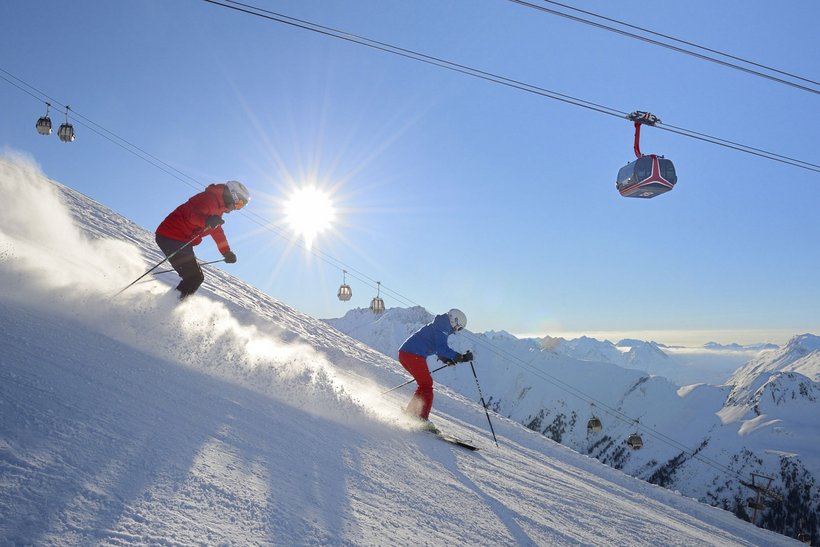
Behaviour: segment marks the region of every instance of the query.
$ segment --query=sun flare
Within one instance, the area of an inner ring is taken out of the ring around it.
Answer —
[[[284,205],[285,220],[292,230],[303,238],[308,248],[310,248],[315,238],[322,232],[331,227],[336,215],[332,200],[328,193],[314,186],[307,186],[293,190]]]

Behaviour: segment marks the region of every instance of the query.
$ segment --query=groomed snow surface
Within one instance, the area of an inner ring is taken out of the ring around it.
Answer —
[[[412,391],[411,386],[382,397],[381,392],[408,379],[397,362],[213,268],[206,271],[207,282],[197,295],[179,304],[170,289],[176,275],[154,276],[112,299],[112,295],[159,260],[151,234],[83,196],[50,182],[28,159],[0,156],[0,190],[5,200],[0,230],[0,544],[73,545],[419,545],[786,545],[794,540],[758,528],[725,512],[635,479],[578,454],[497,415],[492,416],[500,446],[493,444],[482,407],[441,387],[437,392],[433,420],[445,431],[480,444],[481,452],[469,452],[414,429],[400,411]]]

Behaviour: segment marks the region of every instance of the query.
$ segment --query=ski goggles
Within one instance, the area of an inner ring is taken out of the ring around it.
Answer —
[[[231,201],[233,202],[233,206],[234,210],[238,210],[242,208],[247,205],[247,201],[241,197],[234,191],[230,191]]]

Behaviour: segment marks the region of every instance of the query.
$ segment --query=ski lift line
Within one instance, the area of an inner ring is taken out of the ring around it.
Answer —
[[[544,2],[563,7],[571,10],[589,15],[649,34],[670,40],[742,62],[754,66],[777,73],[812,84],[820,85],[820,82],[809,79],[762,64],[711,48],[699,45],[695,43],[628,23],[577,8],[551,0],[541,0]]]
[[[74,121],[80,125],[92,131],[107,140],[153,165],[173,177],[195,188],[195,187],[178,175],[190,180],[197,184],[201,188],[205,188],[203,184],[139,147],[89,119],[78,112],[74,108],[70,108]],[[0,78],[33,98],[50,106],[58,106],[65,110],[68,106],[44,93],[0,67],[0,71],[35,91],[40,95],[35,94],[0,74]],[[139,155],[147,156],[150,160]],[[140,154],[133,151],[137,150]]]
[[[134,144],[78,113],[72,107],[71,111],[77,123],[162,171],[168,175],[195,189],[204,189],[206,185],[200,182]],[[346,269],[351,276],[365,284],[375,288],[376,281],[360,271],[326,254],[307,247],[299,240],[295,239],[274,226],[257,214],[250,211],[245,211],[247,215],[256,218],[251,220],[255,222],[261,227],[275,233],[284,239],[297,245],[335,268]],[[38,95],[0,74],[0,78],[40,102],[44,102],[48,105],[56,105],[65,109],[67,106],[0,67],[0,71],[38,93]],[[405,304],[418,306],[419,304],[382,284],[381,289],[385,292],[391,294],[394,299]],[[77,116],[88,123],[76,120]]]
[[[631,417],[616,409],[611,407],[565,382],[547,373],[535,368],[524,360],[479,338],[472,336],[473,341],[477,344],[485,347],[502,359],[519,366],[525,370],[549,382],[560,389],[588,403],[593,404],[597,403],[603,407],[607,413],[620,420],[628,424],[632,424],[635,420]]]
[[[820,90],[790,81],[727,61],[670,44],[586,19],[542,6],[523,0],[507,0],[513,3],[576,21],[662,47],[753,75],[815,94],[820,94]],[[820,83],[770,67],[686,41],[592,13],[547,0],[543,1],[555,4],[606,20],[684,44],[729,58],[809,83],[819,85]]]
[[[250,221],[271,232],[301,249],[310,253],[327,264],[334,268],[346,271],[348,275],[374,288],[377,288],[377,282],[365,274],[355,269],[338,259],[321,251],[309,247],[298,238],[293,237],[280,228],[272,224],[260,215],[251,211],[243,211]],[[397,300],[404,300],[406,304],[413,302],[394,291],[390,291],[397,295]],[[383,284],[381,290],[386,290]]]
[[[628,114],[616,109],[501,76],[406,49],[295,18],[234,0],[202,0],[214,5],[277,22],[362,45],[464,74],[538,95],[620,118],[626,118]],[[791,160],[786,156],[733,142],[728,140],[680,128],[676,131],[670,131],[706,142],[722,146],[803,169],[820,172],[811,166],[815,165],[802,160]]]
[[[160,169],[194,188],[205,188],[206,185],[197,180],[150,153],[138,146],[112,132],[86,117],[71,109],[75,115],[75,119],[80,118],[86,122],[76,121],[99,135],[118,145],[125,149],[132,148],[150,159],[150,163],[156,162],[161,165]],[[116,140],[116,141],[109,137],[108,134]]]
[[[763,158],[816,172],[820,172],[820,165],[770,152],[724,139],[666,124],[658,124],[653,127],[688,137],[758,156]]]
[[[624,117],[626,113],[611,108],[578,98],[522,82],[411,50],[306,21],[294,18],[268,10],[233,0],[202,0],[205,2],[269,20],[286,24],[328,36],[337,38],[382,51],[447,69],[467,75],[526,91],[585,108],[618,117]]]
[[[476,70],[471,68],[402,48],[328,27],[275,12],[235,0],[223,0],[221,1],[240,6],[249,10],[253,10],[295,22],[281,21],[310,30],[322,29],[324,34],[338,37],[347,36],[359,43],[366,41],[393,50],[400,51],[415,56],[420,56],[437,62],[451,64],[467,70]],[[820,95],[820,91],[808,88],[742,67],[680,48],[666,44],[581,18],[546,8],[521,0],[509,0],[515,3],[534,8],[596,26],[665,47],[677,50],[681,52],[703,58],[710,61],[722,64],[757,75],[807,90]],[[770,67],[753,62],[692,43],[646,29],[580,10],[575,10],[583,13],[587,13],[603,19],[608,20],[652,34],[731,58],[762,68],[808,82],[820,85],[819,83]],[[211,3],[218,3],[210,0],[205,0]],[[563,6],[569,9],[575,9],[568,6]]]
[[[347,275],[371,287],[376,288],[380,287],[380,291],[392,294],[392,298],[404,304],[418,306],[421,305],[406,297],[394,290],[389,288],[363,273],[330,255],[307,246],[301,239],[293,237],[281,229],[267,221],[260,215],[252,211],[243,211],[250,221],[271,232],[305,251],[310,253],[327,264],[333,267],[347,272]]]
[[[128,142],[123,139],[118,139],[124,142],[119,142],[92,126],[75,119],[76,123],[86,128],[112,143],[133,154],[144,161],[166,173],[166,174],[195,189],[200,190],[206,186],[195,180],[196,185],[177,175],[179,171],[161,160],[143,151],[137,147],[132,147],[149,157],[142,156],[124,144]]]
[[[644,431],[648,435],[663,443],[668,445],[711,467],[727,474],[735,476],[739,479],[743,479],[741,475],[722,464],[699,454],[684,444],[645,425],[641,425],[640,422],[618,410],[549,374],[534,367],[522,359],[466,331],[465,335],[472,339],[477,345],[483,346],[501,358],[519,366],[530,373],[547,381],[562,390],[586,402],[603,408],[604,412],[628,425],[636,425],[636,429]]]
[[[45,100],[38,96],[4,76],[0,73],[0,79],[2,79],[11,85],[15,87],[34,98],[40,102],[45,102],[48,106],[53,106],[50,102]],[[0,71],[17,80],[23,82],[20,80],[0,67]],[[57,102],[49,98],[49,100],[59,105]],[[48,98],[49,97],[41,93],[41,96]]]

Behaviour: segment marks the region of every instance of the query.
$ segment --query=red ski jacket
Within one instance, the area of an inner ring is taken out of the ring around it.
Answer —
[[[206,228],[206,219],[210,216],[216,215],[221,218],[224,213],[229,211],[224,202],[223,193],[226,187],[224,184],[211,184],[202,192],[193,196],[185,203],[178,207],[166,217],[156,230],[156,234],[171,239],[184,242],[191,240],[197,233],[201,233]],[[214,240],[221,254],[231,251],[222,227],[218,226],[203,235],[210,235]],[[202,240],[201,236],[191,241],[192,246],[198,245]]]

